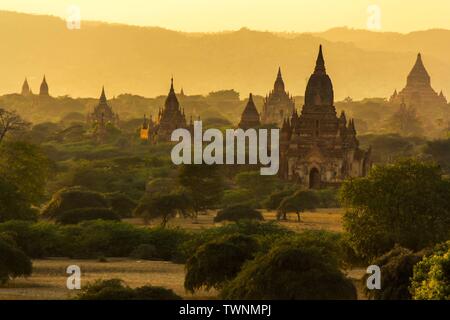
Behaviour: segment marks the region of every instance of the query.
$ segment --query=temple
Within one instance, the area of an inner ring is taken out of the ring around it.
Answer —
[[[393,104],[398,105],[403,103],[417,107],[443,106],[447,104],[447,100],[441,90],[440,95],[431,87],[431,79],[423,63],[421,54],[419,52],[415,63],[407,78],[407,83],[404,89],[399,92],[395,90],[389,101]]]
[[[99,102],[91,114],[88,115],[87,119],[89,124],[93,125],[97,125],[104,126],[108,124],[112,124],[113,125],[118,126],[119,120],[119,116],[116,114],[108,103],[105,92],[104,88],[103,86],[99,101]]]
[[[305,187],[314,189],[337,186],[345,179],[352,177],[358,177],[365,176],[371,166],[371,150],[365,151],[359,147],[354,121],[350,119],[348,123],[344,111],[338,118],[334,104],[334,97],[333,86],[330,78],[327,74],[321,46],[320,47],[315,69],[308,82],[305,94],[305,101],[300,116],[295,109],[290,118],[284,120],[280,134],[280,168],[279,173],[282,178],[294,181]]]
[[[171,81],[171,85],[167,99],[166,97],[164,108],[159,110],[158,117],[158,123],[155,128],[155,142],[166,142],[171,141],[171,135],[174,130],[180,128],[185,128],[189,129],[184,112],[181,108],[175,92],[172,77]]]
[[[241,116],[241,119],[239,124],[239,128],[246,130],[246,129],[253,128],[260,126],[260,116],[258,112],[254,103],[252,94],[250,93],[248,101],[246,106]]]
[[[284,82],[282,78],[281,69],[279,68],[276,80],[275,81],[273,89],[264,100],[264,103],[261,116],[261,122],[264,124],[274,124],[281,128],[284,119],[290,115],[291,115],[295,108],[295,102],[288,92],[286,92]]]

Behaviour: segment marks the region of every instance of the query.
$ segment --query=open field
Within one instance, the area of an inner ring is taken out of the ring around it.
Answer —
[[[299,223],[295,214],[290,214],[288,217],[288,221],[280,221],[279,223],[284,226],[295,231],[299,231],[311,229],[318,230],[322,230],[339,232],[343,231],[342,222],[343,209],[337,208],[329,208],[325,209],[318,209],[313,212],[306,212],[301,214],[301,222]],[[221,224],[215,224],[213,220],[216,214],[216,211],[209,211],[205,214],[200,214],[195,222],[194,220],[189,218],[176,218],[169,221],[168,226],[176,226],[192,230],[196,230],[206,228],[210,228]],[[265,221],[276,221],[276,211],[270,211],[262,210]],[[131,219],[124,219],[123,221],[138,225],[144,225],[143,219],[133,218]],[[159,224],[158,220],[149,224],[151,227]]]
[[[5,287],[0,287],[0,300],[9,299],[71,299],[77,294],[77,290],[67,290],[66,285],[66,268],[70,265],[78,265],[82,272],[82,285],[97,279],[121,278],[130,286],[135,287],[150,285],[161,286],[172,289],[184,298],[191,299],[214,299],[218,293],[213,290],[207,292],[203,291],[197,292],[193,295],[186,293],[183,286],[184,280],[184,265],[161,261],[139,261],[126,258],[109,258],[106,263],[93,260],[55,259],[33,260],[33,275],[28,278],[19,278],[12,281]],[[320,209],[316,211],[304,213],[301,217],[302,221],[298,223],[295,215],[290,215],[287,222],[280,222],[283,226],[299,232],[308,229],[315,229],[342,232],[341,220],[342,216],[342,209]],[[216,212],[211,211],[206,214],[201,214],[195,222],[190,219],[177,218],[170,222],[170,226],[179,226],[187,229],[196,230],[218,226],[213,221]],[[347,272],[348,276],[355,280],[360,279],[365,271],[361,269],[354,269]],[[264,212],[265,221],[276,220],[275,212]],[[139,219],[127,219],[128,222],[139,225],[143,225],[143,221]],[[358,285],[358,297],[364,299],[360,285]]]

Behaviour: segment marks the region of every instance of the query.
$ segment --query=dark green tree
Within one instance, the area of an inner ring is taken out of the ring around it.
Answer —
[[[238,273],[245,262],[253,258],[258,249],[258,242],[252,237],[244,235],[230,235],[206,243],[199,247],[195,253],[187,260],[186,267],[185,288],[191,292],[193,292],[203,287],[207,289],[213,288],[220,289],[226,281],[233,279]]]
[[[180,167],[178,177],[180,185],[184,187],[189,192],[189,196],[192,201],[192,205],[195,215],[212,207],[216,207],[222,198],[225,186],[223,177],[218,167],[218,166],[202,164],[200,165],[184,165]]]
[[[285,221],[287,218],[287,213],[292,212],[296,213],[299,223],[300,221],[300,213],[309,210],[314,210],[319,204],[319,200],[317,196],[313,191],[305,190],[300,190],[295,193],[291,196],[289,196],[282,200],[278,208],[277,218],[279,219],[283,218]]]
[[[248,219],[251,220],[264,220],[263,215],[257,210],[248,205],[243,204],[234,205],[230,206],[218,211],[217,215],[214,219],[214,222],[229,221],[236,221]]]
[[[45,193],[45,186],[50,174],[50,163],[48,159],[39,147],[25,142],[5,142],[0,145],[0,176],[10,183],[17,187],[18,192],[28,201],[32,204],[37,205],[44,199]]]
[[[161,226],[165,227],[170,219],[175,217],[179,214],[184,217],[192,216],[192,204],[191,200],[186,193],[179,191],[174,191],[174,192],[167,194],[144,195],[135,210],[134,214],[139,217],[141,217],[147,222],[154,219],[161,219]]]
[[[393,248],[395,244],[416,251],[448,239],[448,230],[450,230],[450,181],[443,179],[440,167],[434,164],[421,162],[416,160],[403,160],[393,164],[374,167],[367,177],[349,180],[344,183],[340,191],[341,202],[347,209],[344,218],[344,227],[348,231],[349,241],[357,254],[368,260],[375,258],[383,254]]]
[[[253,260],[246,263],[239,274],[223,288],[220,296],[224,299],[279,300],[305,300],[346,299],[356,299],[356,290],[352,282],[345,277],[331,258],[323,254],[318,247],[296,247],[289,245],[275,246],[268,254],[260,254]]]
[[[12,240],[8,239],[8,237],[4,235],[0,234],[0,284],[6,283],[9,279],[21,276],[26,276],[31,275],[32,271],[32,263],[30,259],[26,256],[24,252],[17,247]]]

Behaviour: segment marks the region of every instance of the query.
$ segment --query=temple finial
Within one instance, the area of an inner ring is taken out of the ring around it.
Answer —
[[[318,56],[316,61],[315,72],[316,73],[325,73],[325,66],[322,49],[322,45],[320,45],[319,50]]]

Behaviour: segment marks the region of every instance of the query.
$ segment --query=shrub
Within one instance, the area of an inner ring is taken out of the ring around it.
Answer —
[[[79,209],[75,209],[66,211],[62,213],[55,219],[57,223],[64,224],[75,224],[79,223],[83,221],[92,220],[98,220],[96,219],[106,220],[119,221],[120,217],[115,212],[110,209],[104,208],[81,208]]]
[[[109,205],[108,202],[102,194],[95,192],[84,190],[78,187],[74,187],[72,188],[65,188],[55,193],[50,201],[46,205],[43,209],[41,213],[44,217],[52,219],[56,218],[66,211],[83,208],[108,208]]]
[[[5,239],[5,236],[0,236],[0,284],[4,284],[6,282],[11,278],[22,276],[27,276],[31,274],[32,270],[32,263],[30,259],[26,256],[24,252],[17,247],[13,242]]]
[[[184,286],[188,291],[192,292],[204,286],[206,289],[215,288],[220,288],[223,283],[234,278],[240,270],[243,264],[248,260],[253,258],[258,249],[258,243],[253,237],[242,235],[233,235],[206,243],[198,248],[194,255],[189,258],[186,264],[186,274]]]
[[[146,244],[142,244],[138,246],[131,252],[130,257],[135,258],[133,259],[153,260],[158,256],[156,247],[154,245]]]
[[[20,249],[25,252],[26,255],[33,258],[40,258],[50,256],[57,256],[63,253],[64,242],[58,226],[44,222],[34,223],[27,221],[15,221],[11,220],[0,224],[0,232],[8,233]]]
[[[382,276],[381,281],[382,281],[380,290],[372,290],[366,289],[366,294],[369,298],[381,300],[407,300],[411,299],[411,295],[409,291],[410,280],[413,275],[413,271],[414,265],[418,263],[422,258],[423,253],[414,253],[410,250],[398,246],[374,261],[373,264],[380,267]],[[366,275],[363,279],[364,284],[365,284],[369,275]]]
[[[262,214],[258,211],[247,205],[242,204],[236,205],[228,207],[219,211],[214,219],[214,222],[229,221],[236,221],[245,219],[256,220],[264,220]]]
[[[220,294],[223,299],[242,299],[267,300],[281,299],[285,300],[300,299],[356,299],[356,290],[351,281],[344,276],[335,263],[326,256],[316,247],[295,247],[287,245],[275,246],[268,254],[261,254],[246,264],[236,278],[226,285]]]
[[[182,299],[171,290],[160,287],[148,286],[139,287],[135,289],[133,289],[125,285],[123,281],[119,279],[111,279],[107,280],[97,280],[92,283],[90,283],[83,288],[81,293],[77,297],[77,299],[84,300],[180,300]]]
[[[427,256],[414,267],[413,277],[412,278],[410,291],[414,300],[450,300],[450,241],[447,241],[446,243],[436,246],[431,255]]]
[[[101,256],[116,257],[124,257],[129,256],[135,248],[142,244],[152,245],[156,250],[153,259],[166,260],[175,259],[179,261],[185,257],[184,243],[188,242],[193,237],[190,233],[178,228],[143,228],[134,226],[130,224],[113,221],[93,220],[74,225],[57,225],[46,222],[35,223],[24,221],[10,221],[0,224],[0,233],[5,233],[29,256],[34,258],[51,257],[96,258]]]

